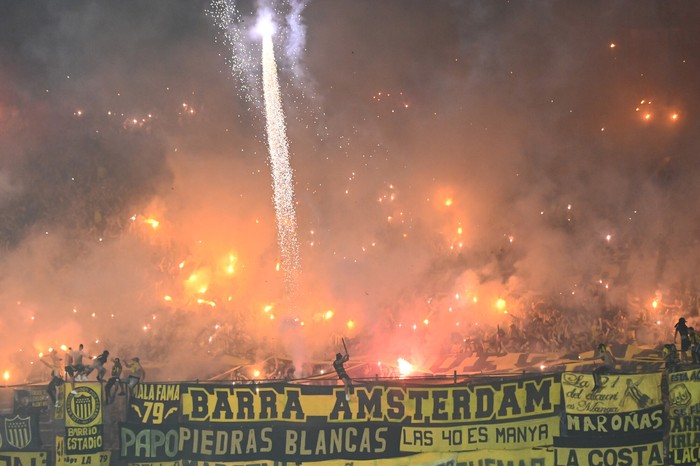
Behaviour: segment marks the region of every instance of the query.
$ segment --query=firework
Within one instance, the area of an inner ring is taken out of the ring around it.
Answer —
[[[278,226],[278,240],[281,253],[282,268],[285,274],[285,282],[289,295],[293,296],[297,290],[300,267],[300,257],[292,179],[293,175],[289,160],[289,153],[284,114],[281,103],[281,98],[272,39],[272,25],[259,30],[264,31],[262,59],[263,67],[263,80],[267,137],[270,162],[273,180],[273,197]]]

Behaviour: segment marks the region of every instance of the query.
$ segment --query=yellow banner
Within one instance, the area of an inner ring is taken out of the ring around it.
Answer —
[[[451,427],[403,427],[401,435],[401,451],[410,452],[451,452],[473,450],[503,449],[508,450],[514,450],[541,446],[552,445],[555,436],[559,436],[560,424],[560,416],[523,421],[515,421],[497,424],[466,425]]]
[[[106,451],[90,454],[68,455],[65,452],[65,441],[63,436],[56,436],[56,466],[86,465],[95,466],[110,466],[111,453],[110,451]]]
[[[590,448],[576,448],[555,446],[554,450],[555,466],[603,466],[607,465],[624,466],[664,466],[663,451],[663,443],[659,441],[654,443],[629,446],[612,447]]]
[[[212,386],[200,385],[183,387],[181,396],[183,420],[191,422],[218,423],[267,421],[305,422],[309,416],[323,418],[330,423],[340,422],[379,421],[401,423],[440,424],[487,421],[514,420],[552,414],[561,401],[561,392],[557,379],[554,375],[533,379],[524,379],[490,384],[437,387],[393,387],[379,386],[357,387],[350,401],[346,400],[344,390],[340,387],[310,394],[303,393],[301,388],[284,386],[278,390],[270,387],[230,386]]]
[[[76,427],[81,428],[102,425],[102,384],[97,382],[72,383],[67,381],[65,389],[65,399],[66,427]]]
[[[669,426],[668,441],[669,453],[675,463],[700,463],[700,369],[668,373],[669,384],[668,421]]]
[[[314,461],[312,466],[512,466],[554,466],[554,452],[538,449],[526,449],[524,450],[485,450],[457,453],[425,453],[396,458],[357,461],[347,460],[336,460]],[[297,466],[299,463],[292,463],[268,461],[256,461],[254,462],[216,462],[216,466]],[[213,464],[205,461],[176,461],[172,462],[127,463],[131,466],[205,466]]]
[[[0,466],[46,466],[47,462],[47,452],[0,452]]]
[[[613,374],[601,376],[602,388],[594,393],[592,389],[594,385],[593,376],[589,374],[573,373],[567,372],[562,375],[562,390],[564,397],[566,412],[572,414],[610,414],[637,411],[662,404],[661,391],[661,373],[655,373],[632,375]]]

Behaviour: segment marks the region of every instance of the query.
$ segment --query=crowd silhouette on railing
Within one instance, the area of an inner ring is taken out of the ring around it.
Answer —
[[[105,404],[109,404],[113,401],[115,396],[123,396],[128,393],[132,393],[134,388],[145,379],[145,370],[142,365],[139,357],[134,357],[122,365],[121,359],[117,357],[111,359],[112,364],[110,376],[105,382],[106,366],[109,360],[109,351],[105,350],[97,356],[90,356],[85,351],[82,342],[75,351],[69,346],[61,359],[56,350],[50,350],[47,361],[41,358],[41,362],[50,367],[50,379],[47,390],[52,403],[55,407],[61,406],[60,389],[67,382],[71,382],[74,388],[76,383],[89,381],[91,373],[95,372],[95,380],[101,383],[105,383],[104,392],[104,398]],[[88,365],[84,364],[85,359],[93,361]],[[128,372],[123,376],[124,365]]]

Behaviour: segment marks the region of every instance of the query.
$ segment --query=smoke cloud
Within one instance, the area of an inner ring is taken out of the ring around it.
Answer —
[[[178,380],[209,377],[243,362],[257,363],[272,355],[292,358],[297,363],[331,360],[343,336],[357,360],[393,362],[400,356],[420,364],[463,339],[491,335],[539,309],[577,316],[570,332],[584,334],[611,310],[621,310],[631,322],[641,315],[663,322],[661,334],[639,335],[640,343],[653,344],[670,336],[670,322],[682,315],[696,320],[697,275],[700,267],[697,168],[698,63],[694,60],[700,7],[693,2],[609,2],[512,4],[495,2],[341,1],[272,3],[282,27],[277,46],[294,177],[302,262],[299,309],[286,310],[259,93],[259,45],[247,34],[262,4],[240,1],[225,30],[216,22],[216,4],[188,0],[143,2],[127,0],[108,4],[10,1],[0,19],[0,291],[4,341],[0,364],[15,383],[31,377],[40,351],[83,343],[92,355],[108,348],[114,357],[141,357],[150,377]]]

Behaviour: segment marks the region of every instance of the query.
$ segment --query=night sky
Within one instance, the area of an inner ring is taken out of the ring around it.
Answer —
[[[700,267],[699,162],[700,3],[693,1],[506,1],[342,0],[227,3],[233,21],[222,31],[222,4],[196,0],[43,1],[8,0],[0,17],[0,293],[1,371],[10,371],[9,381],[20,382],[47,349],[84,344],[91,355],[108,348],[114,357],[140,356],[146,368],[164,378],[205,378],[242,360],[258,362],[271,355],[288,356],[298,363],[332,358],[342,335],[360,360],[394,362],[400,356],[419,365],[464,337],[488,335],[524,317],[538,302],[564,313],[590,316],[591,323],[611,309],[661,322],[670,339],[673,321],[683,314],[694,324]],[[264,7],[272,8],[278,30],[273,37],[287,127],[301,255],[300,294],[290,301],[283,284],[260,84],[260,41],[248,34]],[[659,344],[659,333],[640,336],[640,344]]]

